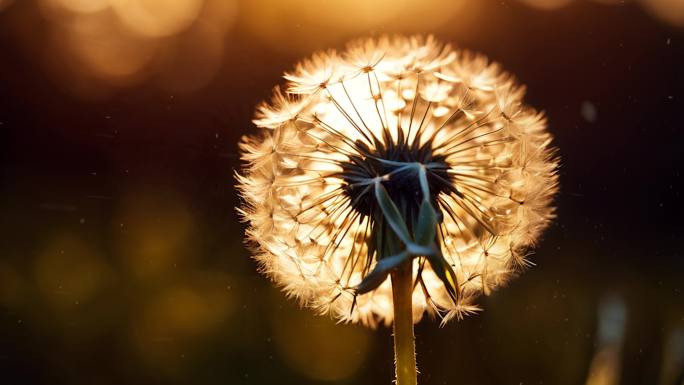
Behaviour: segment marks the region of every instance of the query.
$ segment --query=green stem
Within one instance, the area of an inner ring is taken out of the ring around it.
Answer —
[[[400,266],[391,274],[391,278],[393,295],[394,317],[394,338],[395,354],[396,376],[396,385],[417,385],[417,375],[413,326],[412,296],[413,288],[412,260],[410,260]]]

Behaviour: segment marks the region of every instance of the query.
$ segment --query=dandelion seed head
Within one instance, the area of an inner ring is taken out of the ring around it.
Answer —
[[[239,210],[248,224],[247,232],[261,270],[303,304],[345,322],[359,322],[370,326],[392,323],[392,289],[388,278],[372,291],[359,295],[353,290],[376,265],[378,254],[372,238],[378,226],[377,205],[372,194],[373,186],[379,182],[408,219],[417,217],[422,196],[421,184],[400,165],[417,165],[424,168],[430,195],[439,219],[436,232],[442,255],[455,272],[460,295],[455,300],[423,257],[413,258],[415,289],[413,293],[414,322],[426,313],[441,317],[443,323],[477,311],[476,298],[505,284],[514,275],[531,264],[525,259],[554,215],[552,202],[557,189],[557,160],[544,114],[523,103],[525,90],[513,77],[481,55],[457,50],[430,37],[408,37],[383,37],[352,42],[344,52],[325,51],[303,61],[284,76],[287,82],[283,90],[276,88],[271,101],[259,105],[254,122],[259,132],[243,137],[240,147],[245,167],[237,177],[244,204]]]

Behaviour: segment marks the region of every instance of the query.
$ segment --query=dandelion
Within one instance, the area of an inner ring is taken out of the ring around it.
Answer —
[[[480,294],[488,294],[529,264],[526,257],[553,216],[552,200],[557,190],[557,160],[543,113],[523,104],[524,88],[511,76],[479,54],[455,50],[431,37],[385,37],[355,41],[342,53],[330,51],[313,55],[285,75],[286,89],[275,88],[272,100],[259,106],[254,121],[260,132],[244,137],[240,145],[245,168],[237,177],[244,203],[240,210],[248,225],[247,233],[262,271],[302,304],[346,322],[358,322],[371,327],[394,324],[397,384],[416,384],[413,326],[426,313],[447,322],[478,310],[474,301]]]

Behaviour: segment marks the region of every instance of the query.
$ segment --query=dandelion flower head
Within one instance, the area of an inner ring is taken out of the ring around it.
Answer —
[[[457,50],[430,37],[395,37],[356,40],[343,52],[329,51],[316,53],[285,74],[285,88],[276,88],[271,101],[259,105],[254,120],[258,133],[244,137],[240,145],[244,168],[237,178],[244,202],[241,209],[261,270],[301,303],[344,321],[374,325],[393,322],[392,289],[386,274],[369,290],[358,289],[384,256],[379,239],[388,226],[379,209],[377,191],[387,194],[406,221],[407,228],[416,228],[422,201],[427,200],[436,212],[435,244],[451,278],[447,281],[434,263],[417,254],[412,260],[415,286],[412,298],[415,323],[427,312],[441,317],[444,322],[476,310],[475,299],[502,285],[528,264],[526,257],[553,216],[552,200],[557,190],[557,160],[544,114],[522,103],[525,89],[509,74],[480,54]]]

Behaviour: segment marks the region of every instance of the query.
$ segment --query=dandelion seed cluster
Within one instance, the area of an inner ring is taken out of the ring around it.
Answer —
[[[248,236],[255,246],[255,254],[262,270],[286,291],[306,305],[343,320],[372,326],[393,321],[392,290],[389,278],[371,292],[360,295],[353,290],[383,257],[372,244],[380,223],[370,183],[380,181],[409,223],[416,216],[421,192],[417,178],[402,172],[392,165],[417,164],[425,167],[430,194],[439,218],[435,235],[442,255],[455,272],[460,293],[456,300],[421,256],[413,259],[415,286],[413,294],[414,322],[426,312],[439,315],[444,322],[476,310],[475,298],[501,285],[527,264],[525,257],[553,216],[552,200],[557,190],[557,160],[543,113],[523,104],[524,88],[510,75],[480,55],[452,49],[430,37],[413,36],[359,40],[350,44],[343,53],[327,50],[297,64],[294,70],[285,74],[286,90],[275,89],[272,100],[259,106],[254,121],[259,133],[244,137],[240,145],[245,168],[237,177],[244,204],[240,210],[248,224]]]

